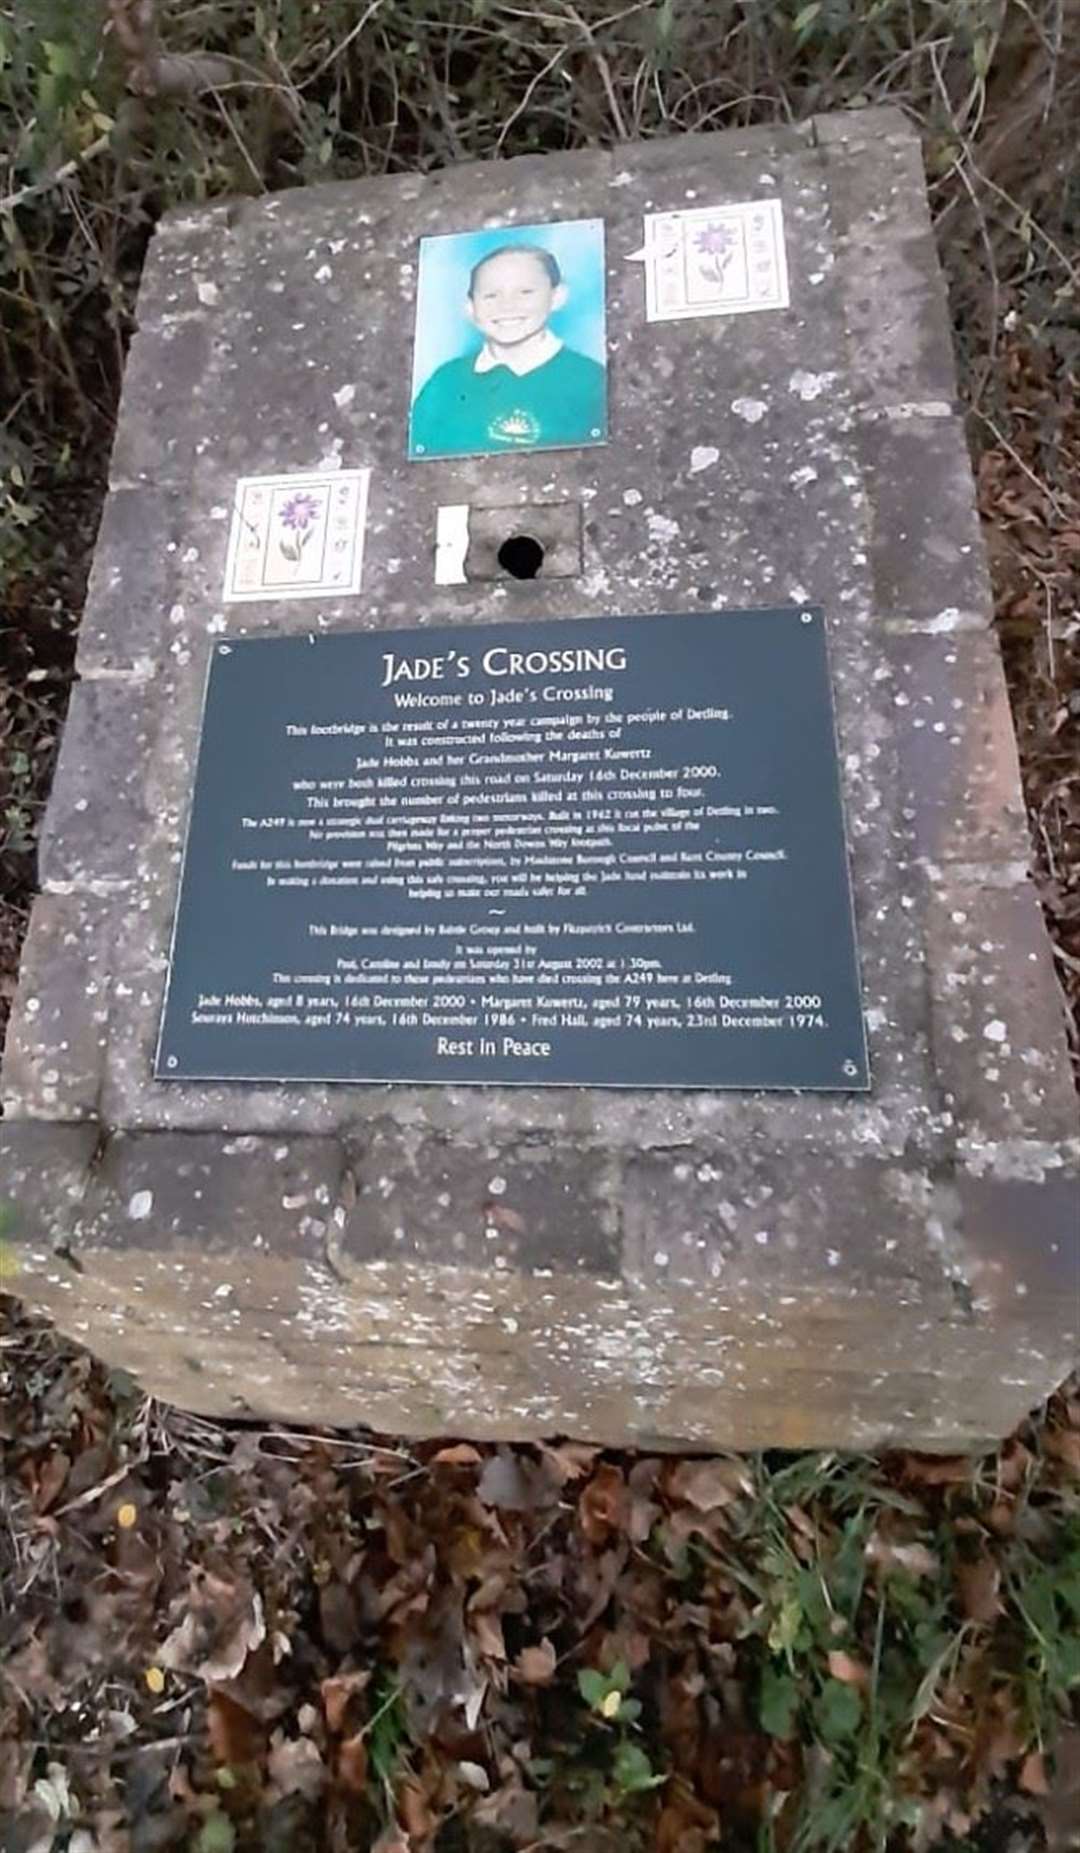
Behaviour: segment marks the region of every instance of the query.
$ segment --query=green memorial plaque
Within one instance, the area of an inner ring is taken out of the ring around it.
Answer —
[[[652,1087],[865,1089],[869,1084],[822,611],[794,608],[239,640],[214,645],[156,1071],[161,1079],[407,1082]]]

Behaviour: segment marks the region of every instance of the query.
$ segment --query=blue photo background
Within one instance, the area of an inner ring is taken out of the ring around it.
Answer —
[[[533,225],[514,225],[424,238],[421,243],[412,388],[413,400],[439,365],[462,354],[480,352],[482,338],[465,311],[471,270],[481,258],[508,244],[528,244],[547,249],[555,256],[569,293],[566,306],[552,315],[549,326],[570,348],[606,365],[604,238],[603,220],[593,219]]]

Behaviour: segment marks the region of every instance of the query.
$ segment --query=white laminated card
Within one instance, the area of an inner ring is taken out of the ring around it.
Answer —
[[[644,248],[647,318],[650,322],[786,308],[789,301],[782,209],[779,200],[770,200],[678,210],[646,215]]]
[[[223,595],[226,602],[354,594],[360,590],[369,477],[369,469],[240,478],[236,485]]]

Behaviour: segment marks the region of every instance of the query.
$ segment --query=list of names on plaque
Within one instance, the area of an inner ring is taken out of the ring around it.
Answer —
[[[793,609],[238,640],[214,646],[157,1068],[160,1078],[568,1083],[604,1085],[860,1088],[868,1084],[822,613]]]

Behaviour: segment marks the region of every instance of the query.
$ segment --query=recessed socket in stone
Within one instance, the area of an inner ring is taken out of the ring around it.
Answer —
[[[579,503],[569,501],[510,507],[469,507],[469,541],[464,564],[466,580],[518,580],[575,577],[582,572],[582,512]]]

